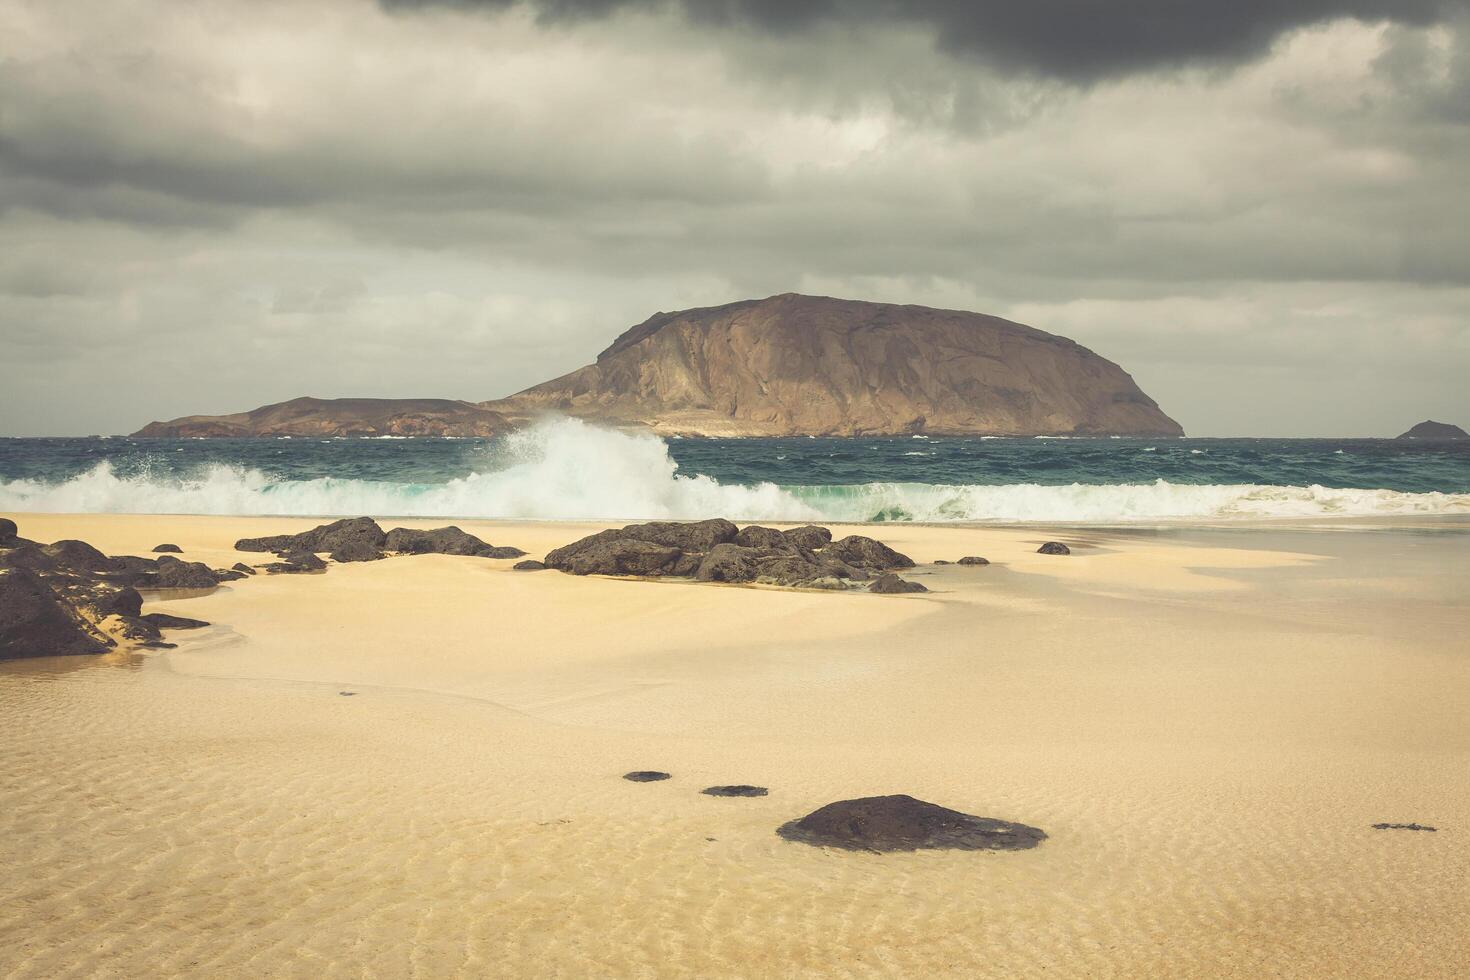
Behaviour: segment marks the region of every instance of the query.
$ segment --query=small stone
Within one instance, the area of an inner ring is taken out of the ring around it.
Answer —
[[[982,566],[990,564],[987,558],[976,556],[967,556],[960,559],[957,564],[971,566]]]
[[[924,593],[929,591],[923,584],[905,580],[890,572],[882,575],[869,586],[869,591],[878,594]]]
[[[629,781],[642,783],[647,782],[653,782],[667,780],[671,778],[671,774],[660,771],[632,771],[625,774],[622,778]]]
[[[515,571],[537,571],[544,570],[548,567],[541,561],[533,559],[527,559],[515,563],[511,569]]]
[[[900,794],[838,801],[778,828],[778,835],[788,840],[820,846],[880,852],[932,849],[987,850],[1021,850],[1035,847],[1048,836],[1042,830],[1021,824],[974,816]]]
[[[1437,828],[1430,826],[1413,823],[1374,823],[1371,828],[1379,830],[1399,830],[1433,832],[1437,832]]]
[[[738,784],[736,785],[712,786],[700,791],[704,795],[719,797],[765,797],[769,792],[767,788],[749,785]]]
[[[182,549],[178,545],[169,543],[163,543],[153,547],[152,552],[157,553],[181,553]]]
[[[1054,555],[1068,555],[1072,552],[1069,547],[1063,543],[1052,541],[1048,541],[1040,546],[1037,550],[1037,554]]]

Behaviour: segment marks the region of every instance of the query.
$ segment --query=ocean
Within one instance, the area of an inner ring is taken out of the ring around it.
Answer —
[[[569,419],[549,419],[499,439],[340,439],[162,440],[119,437],[0,439],[0,512],[86,512],[266,515],[356,515],[542,519],[729,518],[743,520],[1112,523],[1281,518],[1470,515],[1470,444],[1379,440],[1173,438],[889,438],[673,439],[616,431]]]

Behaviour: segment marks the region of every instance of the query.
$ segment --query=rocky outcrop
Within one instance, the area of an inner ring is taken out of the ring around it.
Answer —
[[[44,545],[20,537],[13,521],[0,521],[0,659],[96,654],[116,648],[120,642],[162,646],[160,629],[185,628],[177,618],[158,614],[142,615],[142,589],[215,588],[218,574],[199,563],[187,563],[164,553],[155,560],[133,556],[108,556],[83,541],[64,540]],[[191,619],[189,624],[208,625]]]
[[[788,294],[714,307],[659,314],[623,333],[590,365],[507,398],[481,404],[509,418],[525,420],[547,410],[617,424],[644,424],[661,433],[715,436],[878,435],[921,433],[956,435],[1182,435],[1182,429],[1115,364],[1068,339],[992,316],[931,308]]]
[[[241,539],[234,544],[237,550],[252,552],[271,552],[283,560],[263,566],[270,573],[298,573],[324,570],[327,564],[317,556],[325,553],[336,563],[378,561],[393,553],[409,555],[431,553],[504,559],[522,557],[526,553],[518,548],[493,546],[455,526],[425,530],[398,528],[385,532],[371,517],[341,519],[300,533]],[[236,565],[248,574],[255,573],[250,567]]]
[[[869,587],[869,591],[879,594],[925,593],[929,591],[923,584],[902,579],[897,575],[891,572],[880,575]]]
[[[527,553],[515,547],[495,547],[455,526],[448,526],[430,530],[418,530],[403,528],[396,528],[386,534],[386,550],[403,554],[422,554],[431,553],[504,559],[523,557]]]
[[[174,554],[181,553],[182,549],[178,545],[169,543],[164,543],[156,546],[151,550],[155,553],[169,553]]]
[[[152,422],[133,435],[137,437],[178,438],[216,437],[235,438],[292,436],[297,437],[371,437],[375,436],[492,437],[508,430],[510,425],[503,415],[469,402],[441,399],[388,399],[354,398],[324,399],[305,397],[236,414],[215,416],[201,415],[184,417],[165,422]]]
[[[1470,439],[1470,433],[1457,425],[1427,420],[1417,424],[1396,438],[1401,439],[1410,439],[1444,441]]]
[[[1021,824],[974,816],[903,795],[893,795],[838,801],[778,828],[778,834],[788,840],[843,849],[885,852],[931,849],[986,850],[1021,850],[1035,847],[1048,836],[1042,830]]]
[[[1037,554],[1062,556],[1071,554],[1071,549],[1064,543],[1053,541],[1049,541],[1042,544],[1037,550]]]
[[[966,556],[959,559],[958,564],[968,566],[983,566],[991,563],[986,558],[978,556]]]
[[[545,566],[578,575],[600,574],[645,577],[683,577],[705,582],[774,584],[791,587],[838,589],[866,583],[885,572],[913,567],[912,560],[871,538],[853,535],[834,542],[828,529],[810,526],[787,532],[755,525],[741,529],[728,520],[713,519],[699,522],[654,522],[604,530],[550,552],[545,559]],[[893,576],[878,592],[928,591]]]

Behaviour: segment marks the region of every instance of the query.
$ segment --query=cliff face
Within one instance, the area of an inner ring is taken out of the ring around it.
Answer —
[[[510,429],[510,423],[499,414],[469,402],[439,399],[320,399],[304,397],[242,413],[219,416],[190,416],[166,422],[153,422],[133,434],[139,437],[184,437],[355,436],[493,436]]]
[[[960,435],[1182,435],[1182,430],[1120,367],[1067,339],[995,317],[974,313],[786,294],[766,299],[674,313],[661,313],[624,333],[589,366],[504,399],[482,403],[485,408],[519,419],[547,410],[616,423],[643,423],[662,433],[725,436],[941,434]]]
[[[1429,420],[1413,425],[1411,429],[1396,438],[1401,439],[1452,440],[1459,440],[1470,439],[1470,434],[1457,425]]]

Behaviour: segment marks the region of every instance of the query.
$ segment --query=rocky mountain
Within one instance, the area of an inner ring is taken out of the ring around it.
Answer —
[[[1411,429],[1396,437],[1400,439],[1447,440],[1470,439],[1470,433],[1456,425],[1428,420],[1414,425]]]
[[[744,436],[941,434],[948,435],[1182,435],[1182,430],[1119,366],[1066,338],[992,316],[931,308],[785,294],[715,307],[657,314],[621,335],[588,366],[482,407],[519,420],[547,410],[617,424],[641,424],[666,435]]]
[[[133,434],[139,437],[232,437],[309,436],[324,437],[347,436],[494,436],[512,427],[504,416],[469,402],[441,399],[381,399],[359,398],[322,399],[303,397],[241,413],[218,416],[194,415],[165,422],[153,422]]]

